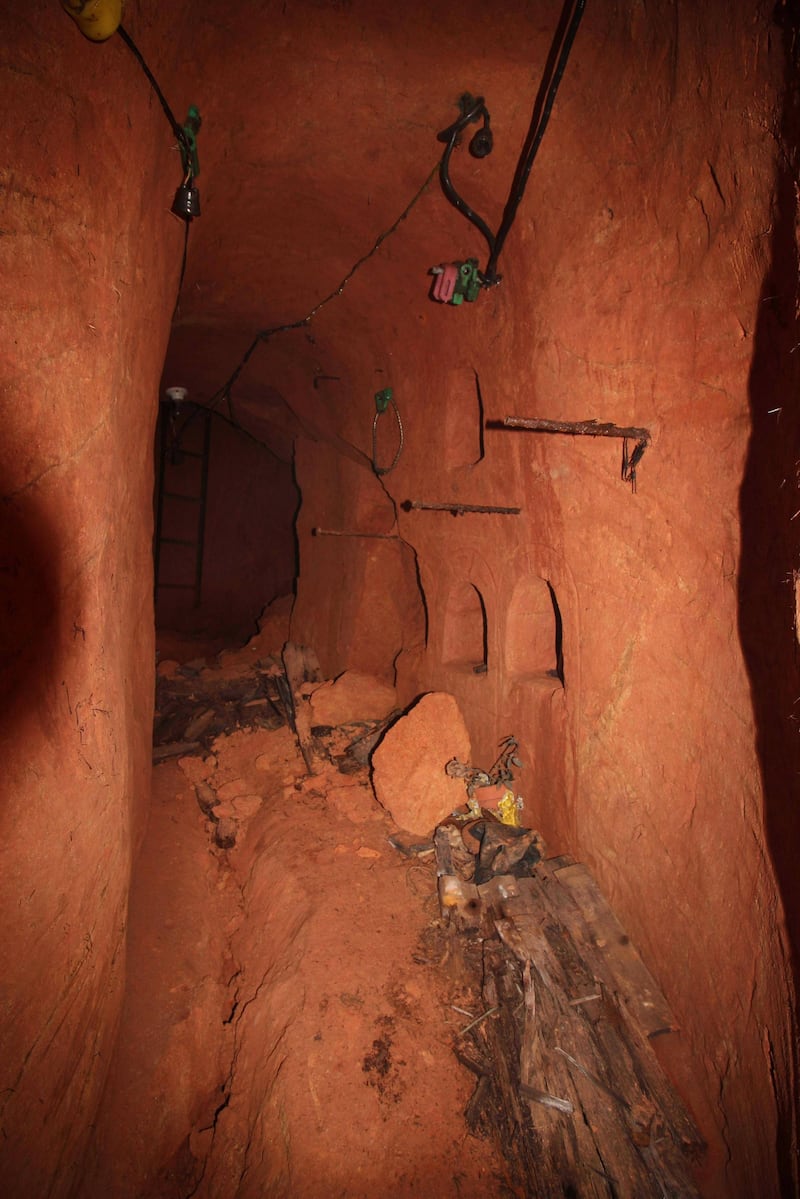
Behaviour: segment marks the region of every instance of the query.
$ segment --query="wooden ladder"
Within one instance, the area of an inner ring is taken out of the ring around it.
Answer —
[[[184,590],[193,592],[193,606],[198,607],[201,601],[212,413],[201,405],[185,404],[180,412],[172,401],[163,401],[160,405],[157,442],[158,460],[154,549],[154,580],[156,601],[161,590]],[[174,547],[167,563],[163,547]]]

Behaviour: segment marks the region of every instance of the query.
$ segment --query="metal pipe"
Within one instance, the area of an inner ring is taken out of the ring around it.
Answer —
[[[404,510],[409,511],[413,509],[421,510],[446,511],[458,516],[467,513],[515,515],[521,514],[521,509],[516,507],[508,507],[485,505],[477,505],[454,503],[447,503],[439,504],[407,500],[401,506]]]
[[[392,540],[401,540],[397,534],[391,534],[373,533],[356,531],[334,530],[315,527],[311,530],[312,536],[330,536],[343,537],[366,538]]]
[[[508,416],[501,421],[504,427],[525,429],[533,431],[602,437],[628,438],[649,442],[651,438],[650,430],[642,427],[623,427],[610,423],[600,423],[595,420],[569,422]]]

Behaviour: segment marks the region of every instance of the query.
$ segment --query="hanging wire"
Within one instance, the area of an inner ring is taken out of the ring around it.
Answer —
[[[141,52],[124,26],[120,24],[117,31],[122,39],[137,59],[161,105],[174,134],[188,154],[190,150],[188,139],[184,130],[178,123],[165,97]]]
[[[381,468],[377,464],[377,426],[381,411],[376,411],[372,428],[372,463],[375,474],[381,476],[390,473],[397,465],[404,446],[404,431],[398,407],[394,399],[390,397],[389,402],[395,413],[399,434],[399,445],[390,466]]]
[[[489,247],[489,258],[486,269],[479,277],[484,286],[492,286],[501,280],[496,271],[499,257],[523,196],[533,164],[549,121],[555,100],[583,14],[586,0],[566,0],[544,71],[527,135],[521,151],[499,229],[496,234],[456,191],[449,174],[451,155],[467,125],[483,117],[485,140],[481,148],[471,150],[476,157],[484,157],[491,149],[491,136],[488,129],[489,117],[483,97],[474,98],[466,93],[460,100],[461,116],[450,126],[438,134],[438,140],[447,143],[440,164],[440,177],[442,188],[447,198],[483,235]]]
[[[530,127],[519,160],[501,224],[496,235],[485,273],[488,284],[497,281],[496,270],[499,257],[523,196],[533,164],[549,122],[555,100],[585,8],[585,0],[577,0],[569,19],[569,4],[564,8],[561,21],[555,37],[533,113]],[[557,54],[557,60],[551,70],[551,65]]]
[[[187,220],[184,223],[184,239],[181,265],[175,303],[172,316],[172,321],[174,322],[178,312],[185,274],[187,261],[189,230],[191,222]]]
[[[370,250],[360,257],[351,267],[336,288],[321,300],[302,319],[259,331],[256,335],[227,381],[214,393],[206,406],[214,409],[228,394],[259,345],[269,340],[278,334],[307,327],[320,310],[333,300],[341,295],[347,285],[356,273],[379,249],[385,240],[394,233],[406,218],[428,188],[433,178],[440,169],[437,163],[402,212],[390,226],[379,234]]]
[[[462,116],[447,129],[438,134],[438,139],[447,143],[440,165],[439,171],[442,188],[450,202],[481,232],[488,244],[490,253],[494,251],[495,237],[488,225],[468,204],[456,190],[450,178],[449,169],[452,152],[458,142],[460,135],[467,125],[482,117],[488,123],[488,114],[483,97],[474,98],[466,94],[461,98]]]
[[[157,81],[138,47],[124,26],[120,24],[117,31],[140,65],[148,80],[167,118],[169,124],[185,155],[190,156],[191,149],[186,132],[176,119]],[[190,221],[185,222],[184,240],[179,280],[172,320],[174,321],[177,313],[185,275],[187,261],[189,230]]]
[[[229,417],[222,417],[226,422],[274,454],[269,445],[249,432],[235,417],[232,406],[230,392],[250,359],[260,345],[278,334],[307,327],[318,312],[331,301],[342,294],[347,284],[358,270],[376,253],[386,239],[396,231],[428,188],[439,169],[438,162],[432,169],[420,187],[395,221],[377,237],[371,249],[357,260],[342,279],[338,286],[312,308],[306,316],[299,320],[259,331],[256,335],[227,381],[215,391],[206,405],[196,405],[195,410],[186,421],[183,429],[203,411],[210,410],[221,416],[217,408],[223,401],[227,402]],[[400,435],[400,446],[394,461],[386,471],[376,471],[376,473],[386,473],[394,468],[402,450],[404,434],[401,419],[395,407]],[[374,462],[374,446],[373,442],[373,466]]]

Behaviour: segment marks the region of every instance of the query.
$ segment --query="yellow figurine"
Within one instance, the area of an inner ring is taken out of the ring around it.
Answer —
[[[519,827],[520,826],[519,815],[519,803],[511,790],[507,789],[498,803],[497,813],[502,824]]]

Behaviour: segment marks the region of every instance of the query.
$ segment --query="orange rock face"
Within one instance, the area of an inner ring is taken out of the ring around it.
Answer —
[[[467,801],[463,781],[446,775],[445,766],[453,758],[469,763],[471,753],[469,736],[457,704],[452,695],[425,694],[407,713],[391,726],[372,755],[372,782],[377,799],[400,828],[423,836],[431,834],[435,826]]]
[[[2,585],[2,1028],[3,1178],[14,1194],[68,1194],[99,1102],[122,1000],[128,882],[146,811],[154,661],[151,551],[154,429],[159,388],[179,382],[225,424],[209,521],[208,618],[242,627],[285,589],[297,565],[290,637],[317,650],[326,678],[357,670],[394,686],[401,706],[430,691],[454,696],[476,761],[490,763],[503,736],[519,739],[526,815],[552,848],[587,860],[663,987],[698,1064],[697,1098],[710,1140],[709,1195],[791,1194],[796,1128],[793,966],[800,950],[796,593],[800,532],[798,379],[796,5],[782,2],[589,4],[530,180],[499,262],[502,283],[457,308],[430,300],[431,266],[489,254],[484,238],[443,196],[435,176],[446,128],[464,91],[485,96],[496,148],[483,160],[454,150],[453,183],[494,231],[500,222],[561,6],[516,0],[478,12],[424,2],[249,5],[234,21],[205,4],[130,12],[131,29],[181,121],[189,102],[201,107],[202,217],[192,223],[181,300],[173,317],[185,231],[168,210],[181,174],[173,136],[139,66],[119,39],[90,46],[58,6],[40,1],[0,17],[5,62],[0,255],[3,277],[0,581]],[[634,491],[620,479],[622,440],[510,430],[506,416],[643,426],[651,434]],[[435,803],[400,815],[392,814],[430,826],[441,814]],[[390,386],[396,406],[381,413],[374,396]]]

